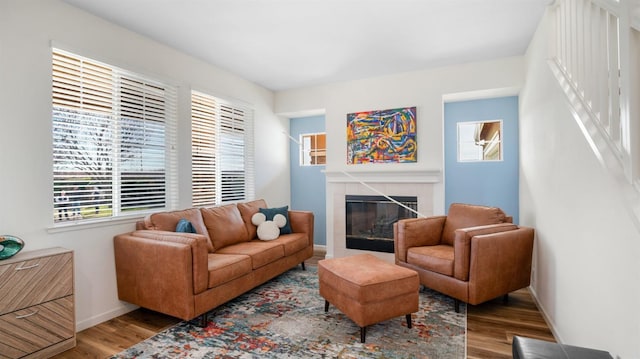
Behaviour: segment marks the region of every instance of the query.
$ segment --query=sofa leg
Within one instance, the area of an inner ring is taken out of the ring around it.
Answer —
[[[459,300],[454,298],[454,308],[456,313],[459,313],[460,311],[460,302]]]
[[[406,314],[406,320],[408,328],[411,329],[412,327],[412,321],[411,314]]]
[[[508,293],[506,294],[504,294],[503,299],[503,304],[506,305],[507,305],[509,301],[509,297]]]
[[[305,271],[306,271],[305,262],[303,262],[305,261],[301,262],[302,270]]]
[[[329,302],[326,300],[325,299],[325,303],[324,310],[326,312],[328,312],[329,306]]]
[[[191,320],[190,323],[196,326],[201,328],[205,328],[207,326],[208,320],[208,312],[207,312],[198,317]]]
[[[361,343],[365,343],[366,335],[366,326],[364,327],[360,327],[360,337]]]

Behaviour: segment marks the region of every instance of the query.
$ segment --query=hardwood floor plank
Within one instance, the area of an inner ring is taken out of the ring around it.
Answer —
[[[500,298],[475,306],[467,304],[467,359],[512,359],[511,346],[514,334],[554,342],[556,341],[526,288],[509,294],[509,302],[505,305]],[[180,322],[179,319],[141,308],[77,333],[77,347],[53,357],[70,359],[81,358],[105,358],[117,353]],[[313,258],[305,262],[309,265],[317,265],[317,261],[324,258],[324,252],[316,251]]]

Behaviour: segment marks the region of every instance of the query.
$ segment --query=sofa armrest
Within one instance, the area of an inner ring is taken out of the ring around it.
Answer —
[[[518,228],[515,224],[505,223],[472,227],[461,229],[457,229],[454,234],[454,278],[464,281],[469,281],[469,271],[471,251],[471,239],[475,236],[497,233],[516,230]]]
[[[434,217],[404,219],[397,221],[394,225],[394,240],[396,263],[401,262],[406,262],[407,254],[408,249],[412,247],[426,246],[431,245],[436,245],[440,244],[442,232],[446,218],[446,216],[432,216]]]
[[[310,246],[313,247],[314,243],[314,216],[313,212],[309,211],[289,211],[288,213],[292,231],[294,233],[303,233],[307,234]]]
[[[520,227],[518,229],[494,234],[474,236],[471,240],[471,258],[469,274],[470,281],[469,296],[470,303],[485,301],[515,290],[529,286],[530,282],[534,236],[534,228]]]
[[[114,248],[118,293],[120,299],[154,310],[173,315],[185,319],[191,319],[195,316],[193,302],[193,296],[207,289],[208,275],[206,238],[202,235],[186,233],[179,233],[151,230],[142,230],[114,236]]]

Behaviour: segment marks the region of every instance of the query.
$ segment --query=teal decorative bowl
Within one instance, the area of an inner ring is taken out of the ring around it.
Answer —
[[[24,246],[24,241],[17,237],[9,235],[0,235],[0,260],[6,259],[11,257],[18,253]]]

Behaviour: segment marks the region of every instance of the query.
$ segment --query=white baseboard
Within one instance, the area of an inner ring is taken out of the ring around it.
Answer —
[[[124,303],[123,302],[122,306],[89,318],[87,319],[76,322],[76,332],[92,327],[106,321],[127,313],[136,309],[140,307],[132,304]]]
[[[549,317],[546,312],[544,308],[539,301],[536,294],[535,289],[531,286],[528,287],[529,291],[532,297],[535,304],[553,335],[557,342],[561,344],[564,342],[557,331],[553,322]]]
[[[318,245],[314,244],[314,251],[324,251],[326,254],[326,245]]]

